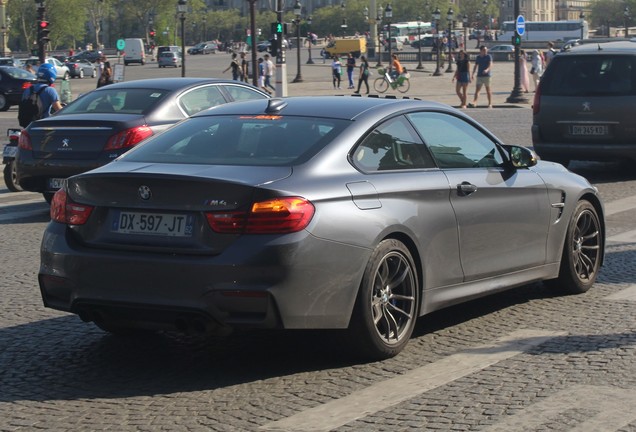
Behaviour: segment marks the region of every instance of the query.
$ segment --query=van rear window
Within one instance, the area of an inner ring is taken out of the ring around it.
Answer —
[[[636,95],[636,56],[628,55],[588,55],[572,56],[564,55],[555,57],[541,80],[541,94],[545,96],[573,96],[618,95]]]

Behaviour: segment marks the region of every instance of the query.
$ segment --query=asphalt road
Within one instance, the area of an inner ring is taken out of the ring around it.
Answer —
[[[143,339],[122,339],[108,335],[77,317],[43,308],[37,283],[41,234],[48,221],[47,206],[38,194],[8,192],[0,182],[1,293],[0,302],[0,431],[70,431],[99,430],[128,431],[424,431],[607,431],[636,432],[636,200],[633,195],[636,177],[630,165],[586,163],[573,164],[572,169],[588,178],[598,187],[605,202],[608,237],[606,261],[596,286],[583,296],[557,296],[541,284],[533,284],[431,314],[419,320],[412,340],[398,357],[380,362],[362,363],[346,354],[336,332],[277,332],[247,331],[214,338],[162,334]],[[467,111],[506,141],[529,144],[530,107],[505,108],[505,68],[501,66],[501,93],[494,109],[476,109]],[[450,77],[422,77],[412,93],[453,103]],[[302,67],[307,93],[333,94],[327,68],[320,65]],[[219,76],[230,57],[224,54],[188,58],[188,72]],[[127,67],[126,77],[177,75],[181,73],[151,65]],[[93,88],[94,80],[72,80],[74,93]],[[0,127],[10,126],[17,114],[15,109],[0,114]],[[289,85],[290,95],[301,94],[301,87]]]

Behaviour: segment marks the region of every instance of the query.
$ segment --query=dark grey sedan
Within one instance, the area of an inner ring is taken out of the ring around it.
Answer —
[[[70,178],[52,200],[51,221],[42,240],[39,280],[45,306],[71,312],[109,332],[122,333],[140,329],[209,332],[235,326],[294,329],[343,329],[351,347],[370,358],[387,358],[401,351],[411,336],[417,317],[457,303],[527,283],[543,280],[564,293],[583,293],[593,285],[604,257],[605,229],[602,204],[594,186],[557,164],[536,160],[528,149],[504,144],[470,118],[447,106],[422,101],[351,97],[305,97],[229,104],[201,113],[152,138],[104,167]]]
[[[95,78],[97,75],[97,66],[90,62],[86,60],[79,60],[73,61],[69,60],[64,63],[68,67],[70,76],[73,78],[81,78],[88,77]]]
[[[201,78],[164,78],[122,82],[99,88],[79,98],[51,117],[34,122],[21,134],[16,166],[19,183],[24,190],[43,193],[48,201],[66,178],[108,163],[145,139],[168,128],[179,121],[202,110],[232,101],[269,98],[268,94],[251,85],[237,81]]]

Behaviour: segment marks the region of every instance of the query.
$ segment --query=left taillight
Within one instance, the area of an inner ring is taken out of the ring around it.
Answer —
[[[311,221],[315,212],[315,206],[309,201],[300,197],[283,197],[254,203],[248,212],[209,212],[205,214],[209,225],[215,232],[237,234],[243,233],[252,234],[280,234],[296,232],[305,229]]]
[[[50,212],[50,216],[53,221],[70,225],[82,225],[87,221],[94,207],[89,205],[76,203],[71,200],[64,189],[60,189],[55,193],[51,202]]]
[[[19,148],[23,150],[32,150],[32,144],[31,140],[30,135],[26,130],[23,130],[20,134],[19,138],[18,143]]]
[[[127,129],[116,134],[110,137],[104,149],[105,150],[115,150],[134,146],[150,136],[154,134],[151,128],[147,126],[139,126],[133,128]]]

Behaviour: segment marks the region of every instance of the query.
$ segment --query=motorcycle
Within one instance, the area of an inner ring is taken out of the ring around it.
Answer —
[[[13,192],[17,192],[22,190],[18,182],[15,161],[18,149],[19,138],[21,133],[21,129],[7,129],[7,135],[9,139],[9,143],[5,144],[3,151],[3,164],[5,164],[3,172],[4,174],[4,182],[8,189]]]

